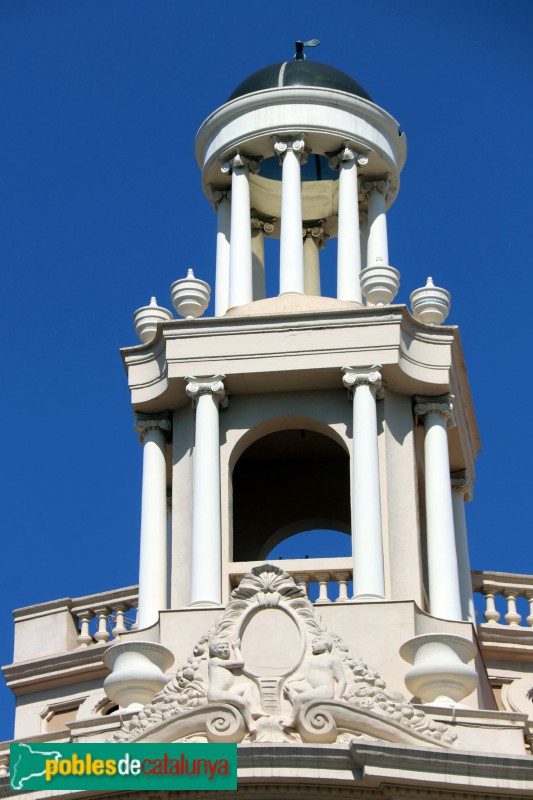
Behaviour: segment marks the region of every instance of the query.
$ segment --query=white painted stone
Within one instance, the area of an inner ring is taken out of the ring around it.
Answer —
[[[385,596],[382,533],[379,462],[377,440],[376,392],[381,386],[381,375],[377,365],[369,369],[358,371],[348,368],[343,369],[345,386],[353,389],[353,465],[352,516],[352,542],[354,566],[354,599],[363,600],[382,600]]]
[[[417,289],[411,293],[410,299],[413,316],[420,321],[430,325],[439,325],[443,323],[449,314],[451,303],[450,293],[446,290],[440,287],[435,286],[432,278],[428,277],[425,287]]]
[[[400,656],[413,665],[405,674],[405,683],[408,689],[425,704],[444,705],[453,705],[458,703],[473,691],[477,682],[476,669],[468,663],[474,658],[476,649],[470,641],[462,637],[446,633],[436,633],[419,635],[405,642],[400,649]]]
[[[192,548],[191,555],[191,596],[190,605],[212,605],[221,603],[221,559],[220,461],[219,446],[219,402],[227,402],[222,381],[223,375],[204,379],[190,378],[186,388],[187,394],[194,399],[196,406],[195,439],[194,448]]]
[[[281,213],[280,252],[280,294],[291,293],[304,294],[304,263],[303,258],[302,223],[301,183],[300,165],[305,154],[304,142],[302,138],[291,140],[277,140],[273,148],[282,161],[282,190]]]
[[[144,343],[149,342],[155,335],[157,331],[157,325],[173,319],[172,312],[165,308],[158,305],[156,297],[152,297],[149,305],[141,307],[134,312],[133,318],[135,331],[140,340]]]
[[[104,664],[113,671],[104,681],[104,689],[108,697],[122,707],[131,710],[139,709],[151,701],[155,694],[163,688],[169,679],[164,673],[168,670],[174,661],[174,657],[169,649],[160,644],[137,640],[112,645],[103,656]]]
[[[367,266],[360,274],[361,289],[363,294],[369,305],[378,306],[388,305],[393,301],[397,294],[400,283],[400,275],[397,269],[390,266]]]
[[[194,319],[202,315],[209,304],[210,298],[210,287],[205,281],[195,278],[193,269],[189,269],[186,278],[175,281],[170,288],[171,296],[173,305],[179,315],[189,319]]]
[[[166,431],[170,430],[170,421],[164,417],[147,417],[137,415],[136,430],[140,433],[143,443],[143,467],[141,515],[138,628],[142,629],[157,623],[160,610],[167,608],[168,601],[167,588],[167,505],[166,482]]]

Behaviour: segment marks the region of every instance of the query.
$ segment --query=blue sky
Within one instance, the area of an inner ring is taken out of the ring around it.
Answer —
[[[242,2],[187,4],[172,0],[1,0],[0,15],[1,128],[0,251],[3,268],[4,391],[3,458],[3,578],[0,589],[0,663],[12,661],[12,609],[53,598],[72,597],[137,583],[141,458],[118,347],[135,344],[131,313],[155,294],[162,305],[170,306],[169,285],[193,266],[197,275],[213,284],[216,218],[202,194],[192,146],[197,128],[243,78],[260,67],[292,57],[294,39],[318,37],[322,44],[310,56],[349,73],[400,123],[408,138],[408,156],[399,196],[389,216],[390,262],[401,271],[400,303],[430,275],[452,293],[451,323],[459,323],[483,445],[478,463],[475,499],[467,508],[472,564],[479,569],[533,573],[530,500],[531,368],[529,295],[531,291],[531,98],[533,7],[530,1],[387,0],[377,3],[348,2],[333,8],[317,1],[263,8]],[[12,736],[12,703],[7,690],[0,689],[0,740]]]

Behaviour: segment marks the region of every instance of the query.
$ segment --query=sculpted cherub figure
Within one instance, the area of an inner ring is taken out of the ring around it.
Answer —
[[[209,681],[207,696],[209,702],[223,702],[237,707],[241,713],[245,723],[250,733],[254,733],[256,729],[253,720],[251,708],[252,697],[250,684],[235,684],[234,671],[241,669],[245,665],[239,650],[239,641],[233,642],[233,660],[230,660],[232,647],[230,642],[224,639],[213,637],[209,641],[208,677]]]
[[[346,680],[343,666],[340,660],[331,654],[333,643],[331,637],[327,634],[320,634],[312,640],[312,655],[305,663],[302,672],[285,683],[284,695],[291,703],[293,707],[291,716],[288,722],[283,725],[286,729],[294,726],[300,710],[304,704],[312,700],[321,699],[326,700],[341,699],[346,689]]]

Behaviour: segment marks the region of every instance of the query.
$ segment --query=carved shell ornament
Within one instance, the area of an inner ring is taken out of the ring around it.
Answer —
[[[304,592],[284,570],[265,563],[244,576],[215,625],[200,638],[187,661],[154,700],[131,718],[114,738],[120,741],[171,741],[344,742],[356,739],[378,740],[416,745],[451,746],[457,736],[444,725],[436,722],[409,702],[399,692],[389,689],[379,673],[351,654],[340,638],[328,630]]]

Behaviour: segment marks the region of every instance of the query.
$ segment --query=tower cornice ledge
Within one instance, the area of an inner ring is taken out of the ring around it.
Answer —
[[[404,305],[367,307],[320,298],[306,298],[298,302],[310,302],[313,309],[296,308],[286,297],[277,299],[276,309],[267,302],[255,303],[222,317],[172,321],[160,325],[156,338],[147,344],[121,350],[128,377],[134,409],[146,414],[184,406],[190,402],[185,391],[185,380],[189,375],[226,374],[226,389],[233,394],[339,389],[338,371],[348,363],[356,369],[375,362],[383,365],[383,378],[389,392],[410,396],[417,395],[434,396],[452,392],[461,424],[451,432],[452,470],[467,468],[473,477],[475,454],[481,448],[458,329],[454,326],[429,326],[415,320]]]

